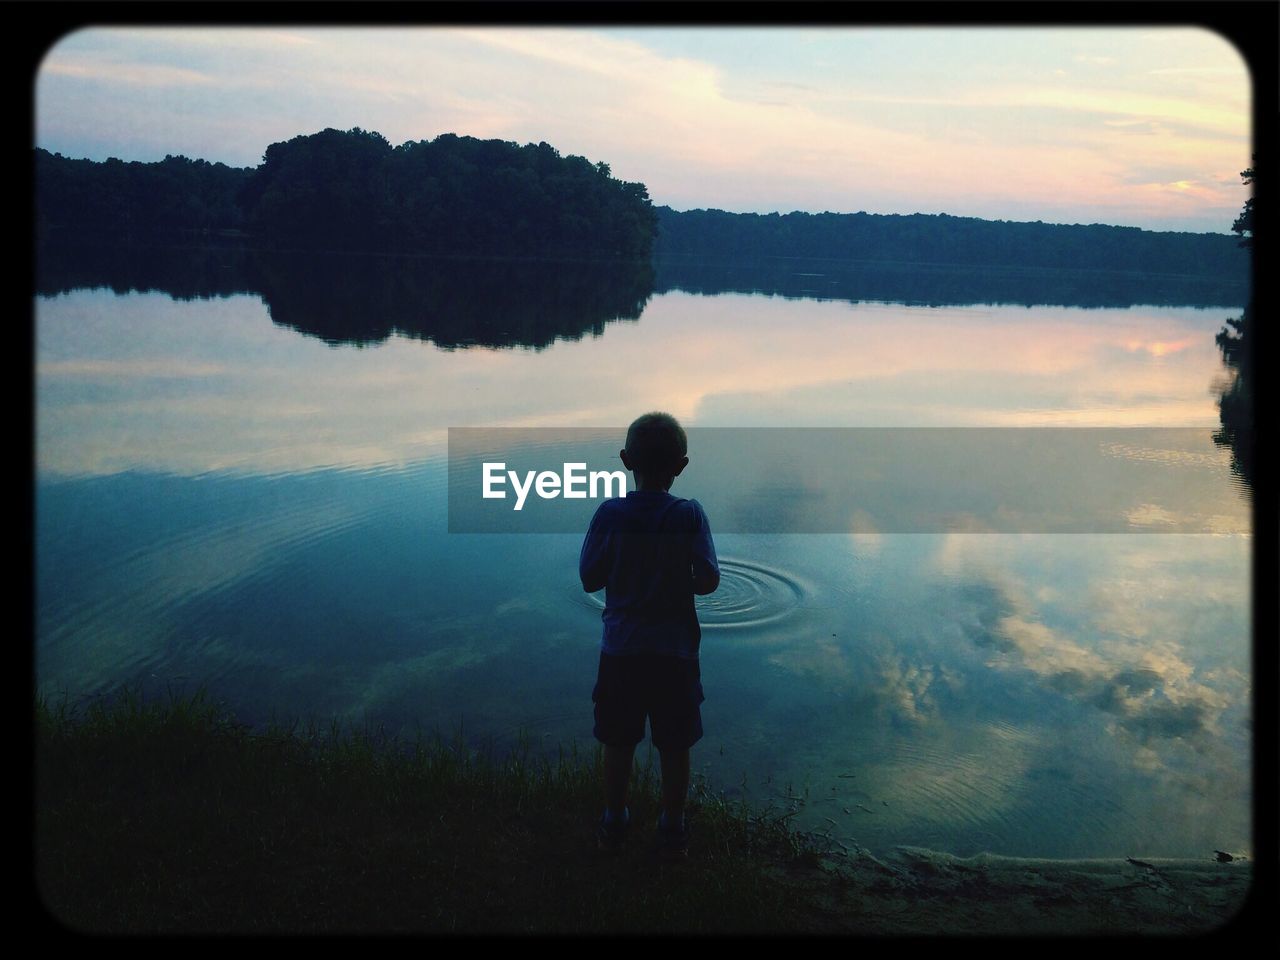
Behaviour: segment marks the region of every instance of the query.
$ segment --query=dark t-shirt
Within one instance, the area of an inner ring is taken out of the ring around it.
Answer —
[[[580,556],[580,574],[584,589],[593,592],[603,587],[606,593],[602,650],[611,655],[658,654],[697,660],[701,630],[695,613],[693,585],[695,573],[703,578],[719,571],[707,516],[697,501],[677,498],[664,491],[631,491],[626,498],[609,499],[599,506],[587,532]]]

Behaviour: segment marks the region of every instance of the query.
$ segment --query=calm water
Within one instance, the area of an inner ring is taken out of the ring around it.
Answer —
[[[693,761],[714,787],[757,800],[808,791],[800,822],[875,851],[896,844],[1038,856],[1199,856],[1250,849],[1250,537],[1240,532],[1247,501],[1210,437],[1217,425],[1216,391],[1225,376],[1212,336],[1239,308],[928,306],[744,293],[645,292],[635,279],[617,299],[582,290],[569,327],[551,300],[534,310],[507,289],[470,343],[437,284],[421,308],[359,317],[360,336],[336,330],[324,299],[262,284],[190,301],[155,292],[78,288],[36,299],[36,667],[40,693],[77,699],[140,680],[151,690],[208,688],[246,721],[340,716],[405,731],[461,728],[478,740],[589,744],[600,604],[576,583],[577,535],[472,535],[447,533],[445,439],[449,426],[622,427],[641,410],[666,408],[691,426],[926,427],[1186,427],[1203,429],[1202,449],[1143,454],[1214,498],[1220,534],[1161,534],[1162,503],[1129,506],[1133,534],[724,534],[716,538],[725,580],[702,605],[705,736]],[[698,470],[697,450],[672,492],[701,499],[713,523],[726,506],[723,479]],[[784,495],[804,496],[803,484],[778,473]],[[494,283],[475,282],[469,300],[483,299]]]

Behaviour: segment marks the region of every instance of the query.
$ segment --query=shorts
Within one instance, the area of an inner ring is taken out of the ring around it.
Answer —
[[[703,736],[700,705],[704,700],[698,661],[658,655],[615,656],[601,652],[597,683],[591,696],[595,704],[594,737],[607,746],[633,747],[645,738],[645,721],[648,716],[654,746],[660,751],[688,749]]]

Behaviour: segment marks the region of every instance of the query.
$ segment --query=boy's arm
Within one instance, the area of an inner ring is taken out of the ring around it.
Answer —
[[[720,573],[708,520],[700,505],[693,501],[698,524],[694,537],[692,564],[693,590],[696,595],[706,595],[712,593],[719,587]]]
[[[586,534],[580,555],[579,572],[584,591],[595,592],[606,587],[610,564],[610,537],[604,526],[600,521],[600,513],[598,509]]]

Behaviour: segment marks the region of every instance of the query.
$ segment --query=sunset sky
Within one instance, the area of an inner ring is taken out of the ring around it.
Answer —
[[[646,183],[654,203],[684,210],[936,213],[1009,220],[1119,224],[1155,229],[1227,233],[1247,194],[1239,173],[1250,165],[1251,78],[1229,41],[1200,28],[488,28],[181,28],[84,29],[53,46],[35,78],[36,145],[72,157],[156,161],[171,153],[241,166],[257,166],[268,144],[328,128],[378,130],[394,145],[453,133],[525,143],[544,140],[562,151],[609,163],[616,177]]]

